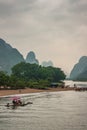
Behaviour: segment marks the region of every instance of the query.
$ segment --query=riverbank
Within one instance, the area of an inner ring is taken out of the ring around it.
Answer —
[[[73,88],[67,87],[69,88],[50,88],[46,90],[40,89],[32,89],[28,88],[19,90],[0,90],[0,96],[5,96],[19,94],[24,94],[33,93],[44,92],[48,92],[61,91],[67,91],[74,90],[74,88]]]

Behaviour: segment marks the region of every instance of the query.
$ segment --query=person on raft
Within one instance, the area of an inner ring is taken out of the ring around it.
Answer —
[[[18,100],[14,100],[12,101],[13,105],[22,105],[22,102],[19,98]]]

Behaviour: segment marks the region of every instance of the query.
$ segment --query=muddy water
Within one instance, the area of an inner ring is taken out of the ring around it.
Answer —
[[[34,103],[23,107],[18,107],[15,109],[10,108],[8,109],[4,106],[7,102],[11,102],[10,97],[6,98],[0,98],[0,130],[87,130],[87,92],[81,92],[70,91],[66,92],[49,92],[39,93],[27,95],[21,95],[22,100],[26,101],[31,101]]]

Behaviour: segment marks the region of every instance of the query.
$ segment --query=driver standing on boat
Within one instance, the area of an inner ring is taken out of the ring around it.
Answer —
[[[7,105],[8,108],[10,106],[8,102]]]

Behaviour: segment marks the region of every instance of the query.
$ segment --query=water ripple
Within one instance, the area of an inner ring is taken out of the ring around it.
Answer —
[[[28,95],[24,95],[23,94],[22,99],[28,101],[32,100],[33,104],[28,105],[24,107],[19,107],[16,109],[7,109],[3,104],[5,104],[10,101],[9,98],[4,98],[0,99],[0,108],[0,130],[16,130],[14,129],[23,130],[63,130],[87,130],[87,92],[82,93],[80,92],[68,91],[70,92],[51,92],[41,93]]]

